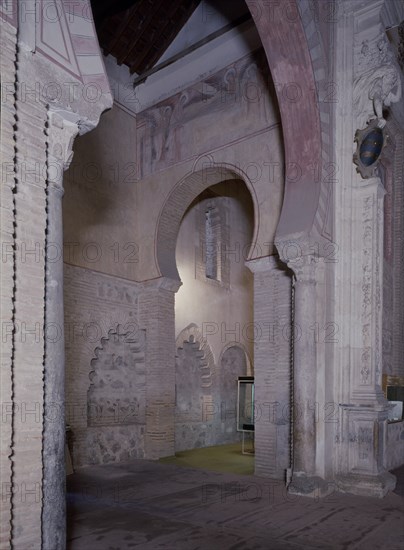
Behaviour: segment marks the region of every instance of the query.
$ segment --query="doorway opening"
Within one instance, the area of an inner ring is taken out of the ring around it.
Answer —
[[[242,433],[237,424],[238,377],[253,376],[253,339],[251,331],[253,324],[253,281],[252,274],[245,265],[253,236],[254,224],[254,207],[250,193],[242,179],[232,179],[213,185],[198,195],[185,212],[180,225],[176,247],[176,264],[183,284],[176,296],[175,314],[176,344],[175,452],[176,463],[238,473],[254,473],[254,459],[252,455],[242,455]]]

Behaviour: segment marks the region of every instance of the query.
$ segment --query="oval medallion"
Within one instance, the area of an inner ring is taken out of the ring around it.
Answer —
[[[365,136],[361,144],[359,152],[359,156],[362,163],[366,166],[370,166],[376,162],[380,155],[383,147],[383,131],[379,128],[374,128]]]

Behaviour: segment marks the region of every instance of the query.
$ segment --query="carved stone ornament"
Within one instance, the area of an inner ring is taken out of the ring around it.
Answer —
[[[354,111],[357,118],[357,123],[359,128],[363,127],[371,121],[376,118],[379,127],[382,128],[386,125],[386,121],[383,117],[383,109],[400,100],[402,95],[402,86],[400,74],[394,63],[387,63],[378,67],[368,70],[355,80],[354,87]]]
[[[355,138],[354,140],[357,144],[357,148],[353,156],[353,160],[357,167],[357,172],[361,174],[362,178],[366,179],[376,176],[375,172],[379,163],[383,150],[387,143],[388,135],[384,125],[381,129],[379,122],[379,119],[373,119],[364,130],[356,130]]]

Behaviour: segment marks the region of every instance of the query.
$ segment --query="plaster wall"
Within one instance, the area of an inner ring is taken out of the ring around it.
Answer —
[[[246,183],[253,195],[255,210],[254,230],[257,245],[252,253],[257,257],[270,254],[282,203],[283,185],[283,158],[281,134],[274,90],[268,79],[269,72],[262,57],[262,52],[258,51],[195,85],[140,113],[137,118],[137,137],[139,174],[137,231],[139,246],[139,261],[136,274],[137,280],[145,280],[157,277],[161,274],[155,258],[155,234],[160,214],[168,197],[175,187],[187,176],[201,169],[206,175],[206,187],[209,187],[209,167],[220,166],[235,170]],[[178,206],[185,210],[188,204]],[[178,214],[173,211],[173,220]]]
[[[242,181],[233,180],[212,187],[212,192],[222,195],[217,197],[198,199],[188,210],[183,219],[178,236],[176,253],[177,265],[182,284],[176,295],[175,319],[177,335],[191,323],[195,323],[202,331],[202,335],[208,339],[216,364],[225,346],[231,343],[242,344],[252,358],[254,336],[253,325],[252,282],[254,277],[244,264],[251,243],[253,223],[253,209],[250,195]],[[204,254],[200,242],[203,229],[201,222],[207,207],[216,205],[226,218],[228,242],[218,243],[229,264],[228,280],[217,281],[205,277],[197,272],[200,257]]]
[[[240,438],[236,430],[236,410],[237,376],[253,375],[252,357],[254,338],[262,336],[262,327],[253,323],[253,275],[245,266],[246,255],[250,247],[253,227],[253,206],[250,194],[241,180],[231,180],[209,188],[209,196],[205,193],[199,196],[185,214],[179,230],[176,253],[177,265],[182,284],[176,295],[175,318],[177,344],[176,377],[176,450],[233,442]],[[220,220],[220,237],[215,247],[220,256],[222,270],[218,280],[206,278],[206,245],[203,241],[205,228],[205,213],[208,208],[214,208]],[[187,329],[190,325],[198,327],[199,332],[190,343]],[[202,340],[210,348],[207,355],[198,340]]]
[[[69,264],[83,267],[111,275],[134,280],[138,254],[136,239],[136,179],[137,175],[136,162],[136,130],[135,117],[115,103],[113,108],[102,117],[100,124],[95,131],[77,139],[74,146],[74,157],[69,170],[65,173],[64,182],[65,194],[63,204],[64,232],[64,261]]]

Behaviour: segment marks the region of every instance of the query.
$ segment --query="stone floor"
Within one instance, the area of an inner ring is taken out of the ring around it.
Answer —
[[[143,550],[262,550],[330,549],[341,550],[402,550],[404,546],[404,501],[400,484],[398,494],[391,493],[381,500],[334,493],[322,500],[309,499],[286,494],[282,483],[263,478],[211,472],[146,461],[138,461],[126,464],[98,466],[84,469],[68,477],[68,550],[121,550],[135,548]]]

